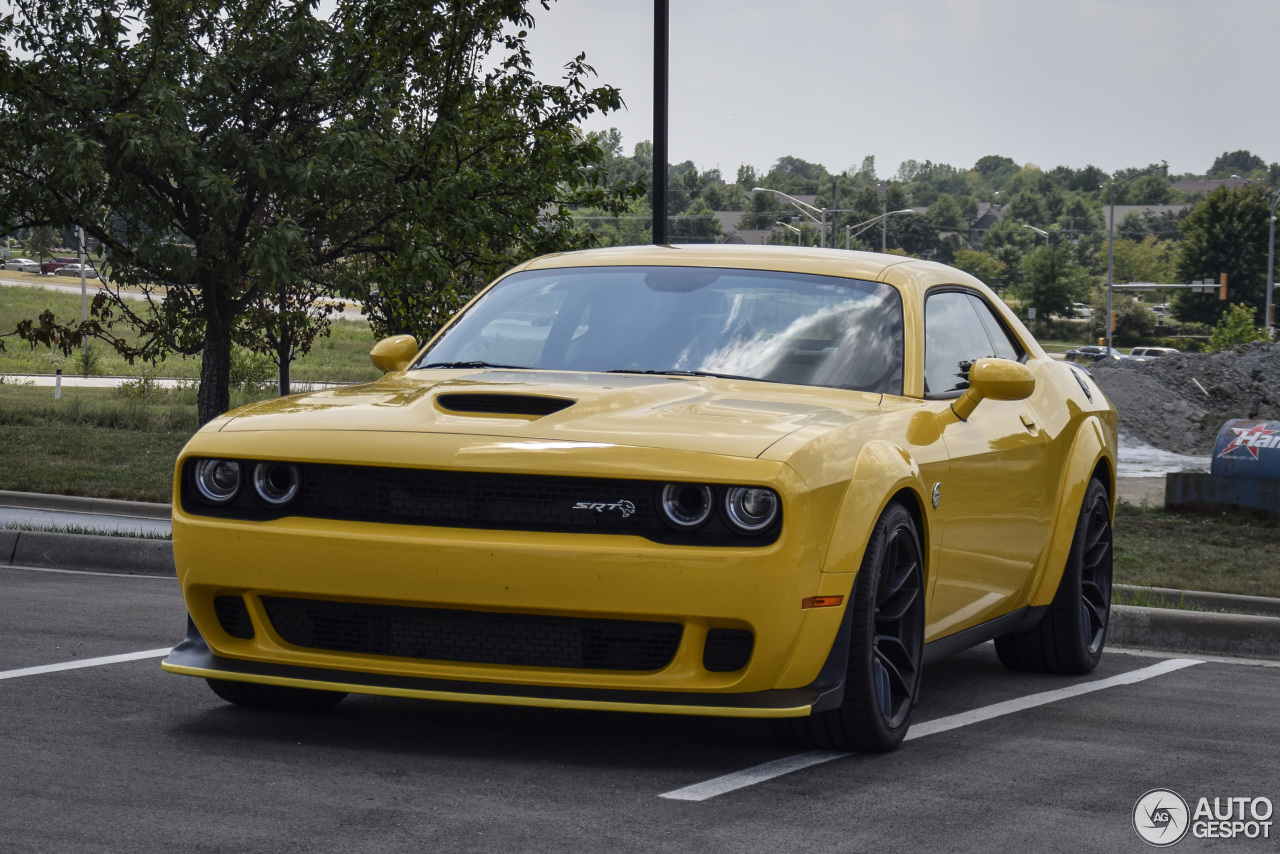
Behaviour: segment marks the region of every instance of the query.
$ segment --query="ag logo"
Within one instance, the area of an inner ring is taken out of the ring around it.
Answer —
[[[580,501],[575,504],[572,509],[594,511],[598,513],[602,513],[607,510],[621,512],[622,518],[627,518],[634,514],[635,510],[635,505],[626,499],[618,502],[598,502]]]
[[[1186,802],[1178,793],[1165,789],[1153,789],[1144,794],[1135,805],[1133,813],[1133,824],[1137,833],[1145,842],[1158,847],[1168,847],[1178,842],[1186,835],[1189,825],[1189,814]]]

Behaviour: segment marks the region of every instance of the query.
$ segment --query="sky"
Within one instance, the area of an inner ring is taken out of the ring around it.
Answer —
[[[1109,171],[1167,160],[1172,173],[1204,173],[1222,152],[1248,149],[1268,162],[1280,161],[1280,121],[1276,85],[1280,59],[1280,1],[1271,0],[841,0],[670,0],[670,160],[719,170],[731,181],[742,163],[766,172],[779,157],[790,154],[840,172],[874,155],[879,178],[891,177],[904,159],[930,160],[968,169],[983,155],[997,154],[1042,167],[1095,165]],[[530,2],[537,23],[528,40],[540,78],[559,79],[563,65],[582,51],[605,83],[620,88],[627,110],[588,120],[587,130],[620,129],[626,151],[652,136],[653,3],[643,0],[555,0],[549,12]]]

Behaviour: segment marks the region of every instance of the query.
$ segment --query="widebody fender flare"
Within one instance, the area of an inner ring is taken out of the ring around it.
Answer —
[[[1030,591],[1028,604],[1032,606],[1048,605],[1052,602],[1060,582],[1070,550],[1083,500],[1090,481],[1100,462],[1106,459],[1108,476],[1107,488],[1110,498],[1112,515],[1114,520],[1115,488],[1114,442],[1108,441],[1107,432],[1099,419],[1091,416],[1084,421],[1078,430],[1065,466],[1052,519],[1052,530]]]

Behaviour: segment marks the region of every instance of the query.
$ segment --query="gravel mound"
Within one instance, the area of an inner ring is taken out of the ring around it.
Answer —
[[[1254,342],[1216,353],[1181,353],[1149,361],[1123,360],[1100,363],[1090,369],[1093,376],[1119,412],[1121,431],[1158,448],[1181,454],[1204,456],[1211,453],[1214,441],[1223,423],[1232,418],[1255,418],[1280,421],[1280,343]]]

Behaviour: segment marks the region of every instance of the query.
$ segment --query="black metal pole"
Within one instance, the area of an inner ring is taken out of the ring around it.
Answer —
[[[655,0],[654,51],[654,104],[653,157],[653,241],[656,246],[668,244],[667,213],[668,129],[668,104],[669,0]]]

